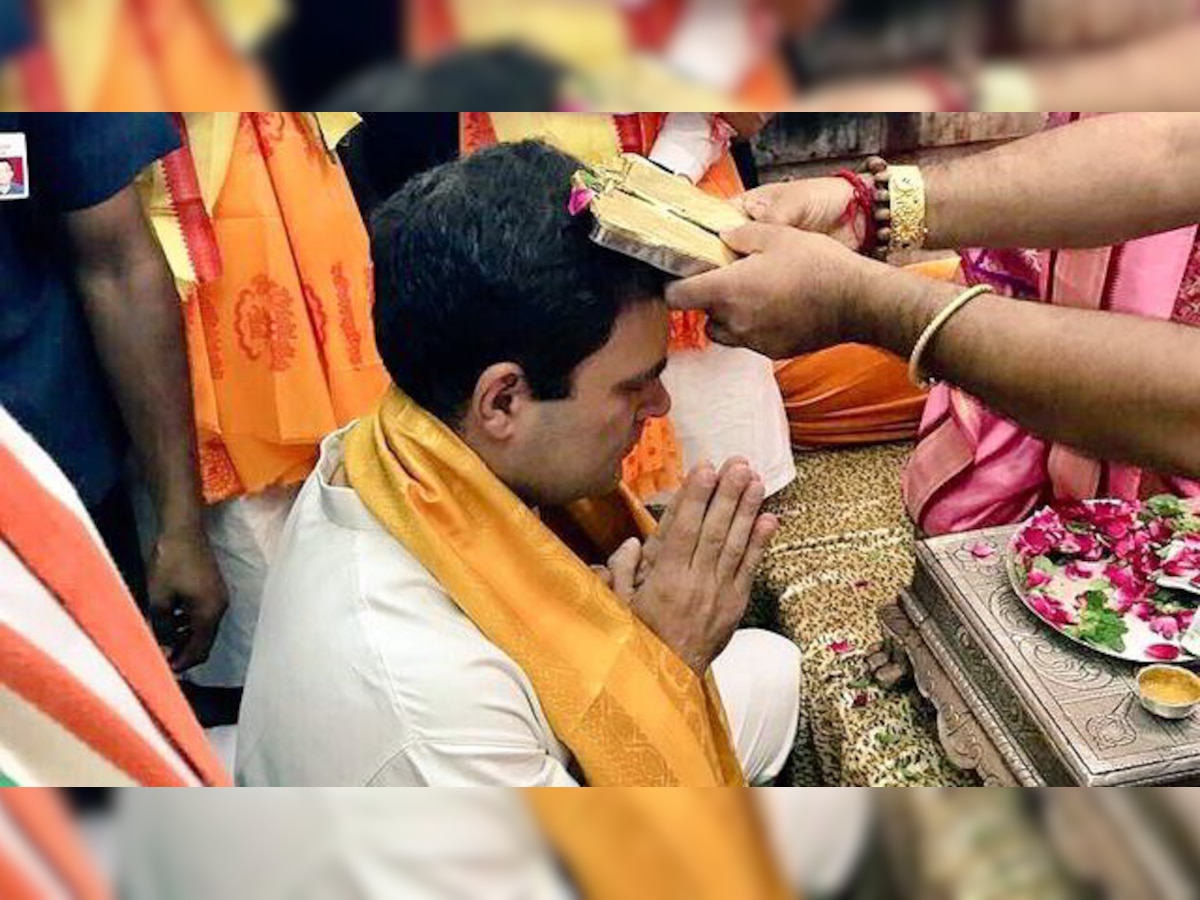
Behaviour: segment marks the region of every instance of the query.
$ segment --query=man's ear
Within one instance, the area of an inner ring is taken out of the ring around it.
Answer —
[[[470,416],[479,430],[493,441],[505,441],[511,438],[515,432],[518,418],[529,408],[532,396],[522,368],[517,363],[505,362],[491,365],[478,377],[471,401]]]

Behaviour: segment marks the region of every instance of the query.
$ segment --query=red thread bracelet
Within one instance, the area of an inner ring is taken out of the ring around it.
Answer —
[[[841,169],[834,175],[848,182],[854,190],[839,221],[841,223],[849,222],[859,245],[859,252],[869,253],[874,249],[877,229],[875,225],[874,208],[875,203],[873,179],[869,182],[865,177],[848,169]],[[855,213],[861,213],[864,226],[861,234]]]

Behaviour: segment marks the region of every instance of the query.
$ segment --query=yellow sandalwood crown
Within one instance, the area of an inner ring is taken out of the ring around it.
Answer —
[[[593,218],[592,239],[603,246],[642,260],[671,274],[683,277],[720,267],[735,260],[738,256],[719,239],[719,232],[740,226],[748,221],[740,211],[725,201],[707,194],[683,178],[673,175],[638,155],[626,153],[608,163],[575,174],[574,188],[593,192],[589,208]]]

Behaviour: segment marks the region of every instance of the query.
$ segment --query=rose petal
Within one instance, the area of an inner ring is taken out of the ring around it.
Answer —
[[[1087,580],[1093,578],[1094,572],[1091,567],[1074,560],[1066,566],[1064,571],[1068,578],[1075,580]]]
[[[984,560],[992,558],[996,555],[996,549],[994,545],[985,541],[978,541],[967,548],[972,555],[977,559]]]
[[[572,188],[569,199],[568,208],[570,216],[576,216],[588,208],[596,196],[595,192],[587,188],[576,186]]]
[[[1179,624],[1173,616],[1165,615],[1154,618],[1150,623],[1150,630],[1168,640],[1173,640],[1179,635]]]
[[[1036,589],[1044,586],[1050,583],[1053,579],[1051,575],[1039,569],[1031,569],[1028,573],[1026,579],[1026,587],[1029,589]]]
[[[1154,644],[1145,648],[1145,655],[1157,660],[1175,660],[1179,655],[1179,648],[1173,645],[1167,644]]]

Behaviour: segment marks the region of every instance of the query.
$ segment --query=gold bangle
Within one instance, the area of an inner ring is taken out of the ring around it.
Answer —
[[[891,237],[888,245],[891,251],[923,248],[927,235],[925,186],[920,170],[917,166],[888,166],[889,178],[888,183]]]
[[[974,299],[984,294],[993,293],[993,288],[985,283],[967,289],[961,293],[938,313],[926,327],[918,339],[910,356],[908,370],[910,381],[919,388],[926,389],[932,385],[932,380],[924,374],[921,363],[928,346],[950,318]]]

